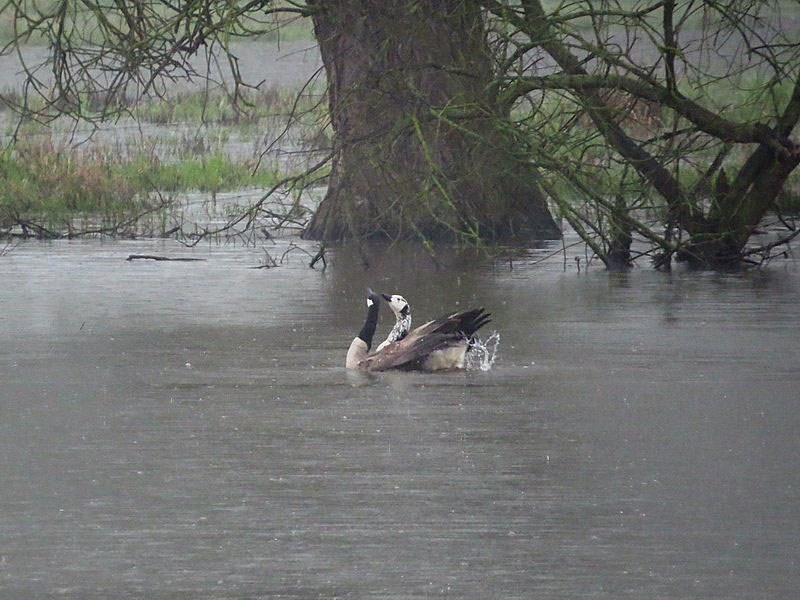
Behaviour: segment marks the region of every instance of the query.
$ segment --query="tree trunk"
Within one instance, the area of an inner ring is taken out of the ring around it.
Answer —
[[[335,155],[327,193],[305,233],[307,238],[332,240],[358,236],[475,242],[555,236],[559,233],[537,183],[537,171],[521,153],[522,147],[508,119],[502,115],[489,91],[492,76],[490,54],[478,1],[469,0],[429,0],[386,2],[379,0],[318,0],[312,4],[315,33],[327,73]]]
[[[753,153],[753,157],[762,158],[757,170],[748,175],[747,185],[742,188],[730,190],[713,209],[709,217],[705,219],[705,230],[694,234],[679,254],[679,258],[696,267],[730,268],[739,266],[751,234],[759,225],[769,209],[774,206],[775,199],[791,173],[800,163],[800,147],[795,151],[793,156],[779,160],[771,149],[761,146]]]

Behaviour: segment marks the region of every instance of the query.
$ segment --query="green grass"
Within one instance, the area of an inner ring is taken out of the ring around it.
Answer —
[[[58,229],[77,215],[91,215],[99,221],[117,220],[146,210],[151,204],[150,196],[128,182],[113,175],[109,163],[85,158],[79,160],[75,157],[48,151],[44,146],[23,149],[17,152],[5,151],[0,155],[0,177],[5,183],[0,189],[0,226],[9,227],[16,223],[33,222],[49,229]]]
[[[15,133],[19,141],[0,154],[0,235],[23,222],[32,222],[62,234],[70,221],[114,222],[132,217],[160,204],[164,196],[178,197],[189,192],[215,193],[247,188],[268,189],[288,173],[279,172],[275,159],[263,160],[256,169],[257,148],[284,132],[289,113],[294,110],[291,135],[287,138],[294,147],[311,148],[329,145],[325,107],[317,94],[308,94],[296,101],[296,92],[275,88],[245,90],[240,106],[235,106],[228,95],[219,90],[182,92],[166,98],[127,104],[127,109],[141,121],[160,125],[155,135],[129,135],[123,131],[110,142],[96,142],[75,148],[52,140],[69,139],[68,120],[44,123],[25,118],[19,126],[12,114],[3,115],[6,134]],[[233,136],[237,139],[237,159],[224,151]],[[242,156],[240,145],[252,142],[254,149],[250,156]]]
[[[273,87],[260,90],[245,90],[238,103],[234,104],[230,96],[217,90],[208,92],[198,90],[179,93],[166,99],[157,98],[146,101],[137,106],[133,114],[142,121],[161,124],[181,122],[196,123],[212,123],[229,125],[256,124],[261,119],[290,110],[295,95],[294,91]]]
[[[150,157],[142,155],[112,166],[110,171],[112,175],[128,182],[139,189],[156,189],[169,192],[197,191],[204,192],[217,192],[248,187],[271,187],[279,177],[277,170],[260,169],[253,174],[252,166],[246,163],[237,163],[219,152],[198,157],[181,159],[176,162],[164,164]]]
[[[128,159],[122,159],[107,150],[81,151],[54,147],[51,142],[23,145],[0,153],[0,224],[5,229],[23,223],[35,223],[52,231],[63,232],[74,219],[87,219],[100,224],[118,222],[162,205],[164,195],[191,191],[216,192],[247,187],[271,187],[280,175],[274,170],[260,169],[253,174],[251,165],[234,162],[220,152],[198,157],[188,158],[165,164],[153,156],[141,154]]]

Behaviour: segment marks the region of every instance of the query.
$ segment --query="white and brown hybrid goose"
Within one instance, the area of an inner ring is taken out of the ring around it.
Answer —
[[[396,294],[390,296],[382,293],[381,295],[395,315],[396,321],[392,329],[385,340],[374,351],[378,352],[391,343],[402,339],[407,335],[411,328],[411,307],[404,297]]]
[[[426,323],[410,331],[401,339],[389,343],[373,354],[369,354],[378,314],[378,307],[375,301],[376,295],[370,291],[367,302],[368,306],[367,318],[361,332],[353,341],[347,354],[346,367],[363,371],[383,371],[392,369],[433,371],[440,370],[456,370],[464,368],[466,354],[469,350],[475,333],[478,329],[490,321],[490,315],[480,308],[448,314]]]

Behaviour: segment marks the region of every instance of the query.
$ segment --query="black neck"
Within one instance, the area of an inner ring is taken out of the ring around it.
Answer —
[[[366,343],[368,349],[371,347],[372,341],[375,331],[378,319],[379,304],[377,301],[373,301],[372,305],[368,309],[367,317],[363,327],[358,335],[358,337]]]

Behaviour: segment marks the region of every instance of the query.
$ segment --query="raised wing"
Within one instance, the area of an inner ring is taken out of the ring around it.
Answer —
[[[359,363],[360,370],[381,371],[391,369],[410,369],[419,368],[423,361],[433,352],[447,347],[462,340],[469,340],[478,329],[490,321],[490,315],[481,308],[449,314],[428,322],[414,329],[404,338],[388,345]]]

